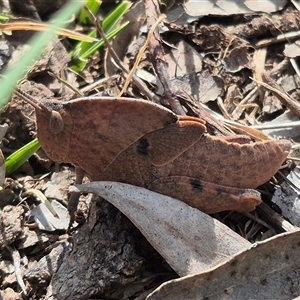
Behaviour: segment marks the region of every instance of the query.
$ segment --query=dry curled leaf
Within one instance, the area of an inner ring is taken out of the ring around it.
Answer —
[[[228,259],[239,251],[248,248],[250,243],[223,224],[215,219],[193,208],[178,200],[138,187],[126,184],[113,182],[105,182],[93,182],[86,184],[75,186],[82,192],[87,192],[94,193],[104,198],[119,209],[123,213],[135,224],[152,245],[165,259],[174,270],[181,276],[189,274],[194,274],[208,269]]]
[[[210,299],[245,299],[245,297],[253,299],[271,299],[290,300],[300,295],[299,277],[300,259],[299,260],[300,231],[281,234],[259,243],[254,244],[247,249],[242,251],[226,262],[208,271],[196,275],[188,276],[165,283],[148,296],[146,300],[171,299],[187,299],[191,300]]]
[[[278,1],[268,0],[261,1],[259,0],[247,0],[243,1],[235,0],[216,0],[189,0],[185,2],[184,6],[186,13],[192,16],[217,15],[226,15],[239,14],[259,12],[265,12],[270,13],[279,10],[283,8],[287,1],[285,0],[276,0]]]

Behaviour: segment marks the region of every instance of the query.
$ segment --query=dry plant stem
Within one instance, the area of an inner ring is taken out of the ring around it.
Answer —
[[[271,226],[266,222],[260,218],[259,218],[257,214],[247,213],[247,212],[242,214],[246,215],[245,216],[261,225],[269,229],[273,228],[271,227],[273,226]]]
[[[112,47],[110,43],[100,25],[96,18],[92,13],[87,7],[84,7],[86,11],[96,28],[99,34],[104,41],[106,46],[107,46],[108,50],[118,66],[121,68],[124,73],[129,74],[129,71],[122,61],[120,59]],[[137,86],[141,93],[142,93],[149,99],[155,102],[158,102],[156,98],[143,81],[135,75],[133,75],[132,78],[135,85]]]
[[[196,104],[195,102],[190,95],[186,94],[185,94],[181,96],[185,102],[185,103],[189,109],[201,119],[205,121],[209,133],[220,136],[220,135],[229,136],[236,134],[224,125],[220,120],[213,116],[213,112],[206,107],[202,104]]]
[[[295,0],[291,0],[291,2],[300,12],[300,6]]]
[[[167,65],[165,61],[160,41],[159,30],[155,28],[154,32],[149,41],[149,51],[151,54],[152,62],[158,77],[164,89],[165,95],[170,106],[173,111],[174,112],[179,115],[185,115],[185,113],[179,102],[175,97],[175,92],[171,89],[173,88],[167,71]],[[159,5],[158,1],[154,0],[145,0],[145,9],[147,18],[147,22],[148,28],[152,28],[156,21],[159,17],[161,15],[159,9]]]
[[[290,98],[281,87],[281,86],[277,84],[277,82],[270,77],[270,76],[263,72],[262,76],[263,82],[257,81],[260,84],[264,87],[273,92],[278,98],[286,107],[290,109],[290,110],[295,116],[300,117],[300,105],[295,101]]]
[[[47,208],[52,214],[54,217],[59,218],[59,216],[47,198],[40,190],[34,189],[29,189],[22,193],[22,197],[34,196],[37,201],[39,201],[44,204]]]
[[[290,61],[289,58],[285,57],[278,65],[271,70],[270,71],[269,75],[271,78],[275,78],[276,76],[280,76],[288,67],[290,65]]]
[[[63,84],[63,86],[68,88],[76,94],[82,97],[85,95],[79,90],[72,86],[73,85],[68,82],[68,81],[63,79],[55,74],[49,71],[47,73],[52,77],[56,79],[61,83]]]
[[[292,127],[290,128],[300,127],[300,121],[295,121],[291,122],[283,122],[276,124],[262,124],[252,125],[249,127],[260,130],[275,129],[287,128]]]
[[[282,34],[281,34],[274,38],[265,39],[258,42],[254,45],[255,48],[259,48],[268,46],[274,44],[286,41],[290,41],[296,39],[300,36],[300,31],[292,31],[294,32],[290,32]]]
[[[15,271],[15,275],[18,283],[21,288],[24,295],[27,295],[26,287],[23,280],[20,268],[20,260],[21,260],[19,252],[8,245],[6,245],[7,250],[9,251],[13,260],[14,267]]]
[[[91,91],[96,90],[96,91],[101,87],[105,86],[107,82],[110,82],[114,80],[117,80],[119,76],[117,75],[113,75],[113,76],[102,78],[86,86],[81,89],[80,90],[81,93],[86,94],[90,92]]]
[[[238,104],[240,105],[236,107],[232,113],[232,118],[234,119],[238,119],[243,112],[245,110],[241,107],[243,107],[243,105],[248,103],[255,99],[259,92],[257,87],[256,87]]]
[[[160,22],[166,17],[165,15],[161,15],[160,17],[155,23],[152,27],[149,32],[146,40],[144,44],[139,51],[139,52],[136,59],[132,69],[129,74],[123,87],[122,90],[118,96],[119,97],[121,97],[123,93],[125,93],[135,72],[139,63],[142,58],[143,54],[145,51],[149,43],[150,39],[153,34],[154,31]]]
[[[222,98],[218,96],[217,98],[217,102],[218,106],[222,113],[225,118],[230,120],[231,118],[231,117],[227,110],[226,109],[224,104]]]
[[[52,25],[50,25],[38,22],[24,21],[15,21],[11,22],[8,22],[4,24],[0,24],[0,31],[17,31],[24,30],[40,32],[45,31]],[[56,31],[58,35],[66,36],[69,37],[82,41],[93,42],[97,41],[97,39],[87,36],[81,34],[67,29],[58,28]]]
[[[291,231],[295,231],[299,229],[298,227],[294,226],[286,220],[279,214],[277,213],[269,207],[266,203],[262,202],[257,208],[264,216],[263,219],[275,226],[283,231],[289,232]]]

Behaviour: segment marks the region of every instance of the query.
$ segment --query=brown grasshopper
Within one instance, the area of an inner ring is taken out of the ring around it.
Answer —
[[[92,180],[117,181],[145,187],[154,191],[177,198],[207,213],[212,213],[226,210],[251,211],[261,202],[259,193],[253,189],[269,180],[278,170],[286,158],[291,146],[289,141],[268,140],[259,142],[253,142],[240,136],[218,137],[207,134],[205,122],[196,117],[180,117],[163,107],[144,100],[127,98],[87,97],[64,102],[44,101],[39,102],[20,92],[16,93],[35,107],[38,139],[47,155],[54,161],[71,163],[77,168],[78,174],[86,175]],[[81,182],[82,176],[79,176],[77,182]]]

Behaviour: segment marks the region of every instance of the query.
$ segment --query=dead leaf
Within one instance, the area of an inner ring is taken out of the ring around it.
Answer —
[[[77,191],[94,193],[102,197],[115,206],[130,219],[143,234],[152,245],[164,258],[169,264],[180,276],[198,273],[227,260],[233,255],[239,251],[248,248],[250,243],[234,232],[222,223],[176,199],[161,195],[143,188],[121,183],[104,181],[102,182],[93,182],[81,185],[76,185]],[[74,187],[70,187],[71,191],[74,191]]]
[[[300,120],[290,111],[286,111],[286,112],[273,120],[253,127],[261,129],[265,134],[275,138],[292,139],[296,142],[300,142],[300,135],[298,127],[293,125]]]
[[[208,271],[196,275],[188,276],[165,283],[148,296],[146,300],[190,299],[188,300],[213,299],[252,299],[272,299],[289,300],[300,295],[299,274],[300,266],[299,251],[300,231],[281,234],[259,243],[255,243],[246,250],[243,250],[234,257],[226,262]]]
[[[67,204],[68,196],[68,187],[72,184],[73,184],[75,179],[74,172],[68,169],[58,172],[54,172],[51,176],[50,180],[45,184],[41,187],[46,197],[50,199],[55,199],[66,204]]]
[[[54,217],[44,203],[42,203],[35,207],[31,210],[30,215],[33,216],[36,223],[39,229],[51,232],[57,230],[67,230],[69,223],[70,217],[67,208],[55,200],[49,200],[50,203],[53,208],[57,214],[57,217]]]
[[[187,43],[183,41],[181,41],[175,45],[176,49],[171,49],[170,53],[166,54],[165,58],[168,63],[168,72],[171,79],[175,77],[179,77],[200,72],[202,69],[202,60],[203,56]]]
[[[193,0],[189,0],[185,2],[184,7],[187,14],[191,16],[219,15],[224,15],[241,14],[257,12],[263,12],[270,13],[282,9],[286,5],[287,1],[285,0],[281,0],[277,1],[269,0],[262,1],[258,0],[251,0],[243,1],[235,0],[237,1],[229,0]]]
[[[233,72],[233,73],[237,72],[246,67],[250,69],[252,67],[251,65],[249,53],[249,46],[247,45],[242,45],[237,47],[236,47],[229,51],[228,55],[224,58],[225,65],[228,72]]]
[[[196,99],[200,99],[200,94],[203,89],[201,80],[201,78],[203,82],[205,80],[197,74],[201,71],[202,67],[202,63],[203,55],[194,50],[190,45],[182,41],[175,45],[175,49],[172,48],[169,53],[165,54],[165,60],[168,64],[167,72],[170,78],[170,81],[174,89],[180,92],[185,91],[185,93],[192,95]],[[164,95],[164,89],[161,82],[156,77],[156,83],[158,87],[157,94]],[[212,82],[213,85],[217,82]]]
[[[199,91],[200,97],[199,97],[201,102],[204,103],[208,103],[206,102],[214,100],[222,93],[223,89],[223,82],[220,78],[216,76],[212,76],[208,70],[205,70],[199,74],[199,77],[201,89]]]
[[[290,58],[294,58],[300,56],[300,42],[298,41],[293,42],[295,43],[290,44],[286,44],[285,46],[284,55]]]

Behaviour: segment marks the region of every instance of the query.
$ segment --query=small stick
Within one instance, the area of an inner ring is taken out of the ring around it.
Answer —
[[[95,26],[99,34],[104,41],[109,51],[116,63],[122,70],[124,73],[129,74],[129,71],[122,61],[120,59],[112,47],[110,43],[96,18],[90,10],[85,6],[84,7],[84,8]],[[143,81],[135,75],[132,76],[132,77],[134,84],[138,87],[141,92],[145,94],[147,98],[155,102],[158,102],[156,98]]]
[[[152,58],[152,63],[159,79],[160,80],[165,92],[165,95],[169,104],[174,112],[179,115],[186,115],[178,100],[175,97],[175,92],[172,90],[174,89],[169,77],[167,70],[168,66],[164,59],[162,48],[159,39],[159,31],[156,27],[154,33],[150,38],[149,43],[149,50],[151,54]],[[160,14],[159,9],[159,5],[158,1],[154,0],[146,0],[145,3],[147,22],[148,27],[150,28],[154,25]]]
[[[270,45],[283,42],[288,40],[289,41],[299,38],[300,34],[300,31],[292,31],[290,32],[281,34],[276,37],[272,38],[265,39],[258,42],[254,45],[255,49],[265,47]]]
[[[286,220],[279,214],[277,213],[269,207],[266,203],[262,202],[257,208],[264,216],[264,219],[267,219],[267,222],[271,223],[274,227],[275,226],[283,231],[290,232],[298,230],[299,228],[293,225]]]
[[[300,104],[290,98],[277,82],[265,73],[262,73],[262,77],[263,81],[253,80],[274,93],[283,104],[290,109],[290,110],[295,116],[300,117]]]
[[[139,51],[139,52],[136,59],[132,69],[129,74],[123,87],[122,90],[118,96],[119,97],[121,97],[124,92],[126,91],[129,84],[136,70],[139,63],[142,58],[143,54],[145,51],[156,28],[161,21],[166,17],[165,15],[161,15],[158,19],[153,25],[149,32],[146,40],[144,44]]]

